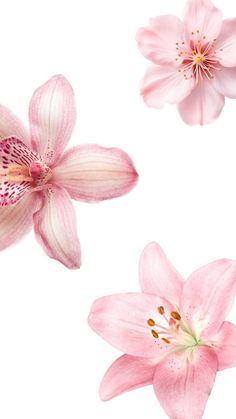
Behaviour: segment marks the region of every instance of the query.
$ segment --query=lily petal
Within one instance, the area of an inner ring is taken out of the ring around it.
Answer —
[[[204,36],[206,37],[206,41],[212,41],[217,37],[220,32],[222,24],[222,12],[214,6],[210,0],[189,0],[186,5],[184,16],[184,21],[185,33],[186,39],[192,39],[197,36],[202,38]]]
[[[180,19],[175,16],[169,15],[164,16],[160,16],[150,20],[150,28],[142,28],[137,32],[136,39],[138,43],[138,46],[141,52],[144,56],[155,64],[168,64],[176,66],[178,65],[178,61],[174,60],[177,56],[176,47],[176,43],[183,43],[183,24]]]
[[[181,313],[190,324],[194,319],[198,322],[203,324],[204,331],[201,336],[210,336],[216,333],[223,322],[231,307],[236,293],[236,262],[226,259],[222,259],[211,263],[199,269],[192,274],[184,284],[183,291],[181,298],[180,309]]]
[[[148,106],[156,108],[160,108],[166,103],[177,103],[181,101],[190,94],[195,84],[194,78],[190,78],[187,80],[183,77],[182,73],[178,71],[178,69],[171,67],[161,67],[152,65],[147,71],[142,83],[141,88],[141,94],[145,102]]]
[[[216,352],[218,359],[218,370],[222,370],[228,368],[236,366],[236,326],[228,321],[224,321],[217,335],[212,338],[213,341],[216,341]]]
[[[48,190],[41,192],[43,195],[43,204],[40,210],[34,214],[34,225],[36,236],[48,256],[57,260],[58,260],[70,269],[75,269],[80,267],[80,246],[76,231],[76,219],[74,209],[69,196],[65,190],[54,186]]]
[[[28,147],[30,143],[29,140],[29,133],[27,129],[23,124],[18,117],[13,114],[9,109],[2,105],[0,105],[0,139],[2,139],[6,137],[15,136],[23,140],[24,144],[25,143]]]
[[[163,299],[167,300],[175,306],[178,306],[184,283],[183,279],[170,262],[161,248],[157,243],[153,242],[146,246],[140,258],[139,270],[140,284],[141,288],[144,293],[154,294]]]
[[[170,418],[187,419],[201,419],[209,396],[213,387],[217,370],[217,356],[211,348],[200,347],[189,352],[189,359],[186,359],[186,354],[183,352],[172,353],[169,357],[160,362],[157,366],[154,378],[154,389],[157,397],[167,414]]]
[[[0,221],[0,251],[6,248],[20,240],[25,234],[29,232],[33,224],[33,215],[39,208],[41,204],[41,196],[37,193],[30,193],[21,200],[18,204],[3,208],[1,208],[0,213],[1,214]]]
[[[148,358],[161,358],[166,355],[172,348],[161,341],[161,339],[154,339],[151,332],[151,328],[147,324],[147,320],[151,318],[158,318],[157,306],[163,305],[163,301],[154,295],[135,293],[129,294],[120,294],[103,297],[95,301],[92,307],[90,315],[88,320],[90,325],[93,330],[112,345],[122,351],[130,355]]]
[[[188,97],[178,104],[178,109],[181,116],[185,123],[192,125],[198,124],[202,125],[207,124],[211,122],[218,117],[221,112],[225,102],[224,96],[216,91],[213,84],[210,81],[204,80],[200,81]]]
[[[232,18],[234,19],[228,19],[223,21],[221,32],[218,38],[217,39],[215,47],[220,57],[220,62],[222,66],[228,67],[232,67],[236,66],[236,58],[235,54],[236,46],[236,18]]]
[[[100,396],[103,401],[109,400],[125,392],[129,391],[148,385],[152,384],[153,378],[157,363],[155,359],[148,359],[139,357],[135,357],[128,355],[123,355],[114,362],[107,371],[101,383],[100,390]]]
[[[229,68],[223,67],[222,66],[221,71],[216,72],[214,78],[212,79],[212,83],[213,83],[215,88],[218,92],[224,96],[231,98],[236,98],[236,67]]]
[[[121,150],[116,148],[106,148],[96,145],[82,145],[69,150],[64,154],[59,164],[53,171],[53,178],[55,183],[65,188],[73,199],[91,202],[95,202],[116,197],[124,194],[130,191],[136,183],[137,179],[137,173],[131,160],[127,154]]]
[[[29,115],[31,134],[31,141],[33,150],[37,151],[40,155],[45,156],[45,160],[47,164],[54,165],[61,155],[71,136],[76,120],[76,113],[73,90],[68,81],[61,75],[58,75],[53,77],[47,82],[36,90],[30,102]]]

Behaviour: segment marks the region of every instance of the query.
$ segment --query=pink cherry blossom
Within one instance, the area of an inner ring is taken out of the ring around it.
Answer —
[[[89,318],[89,323],[93,330],[115,347],[125,353],[110,366],[101,383],[100,394],[102,400],[108,400],[127,391],[151,384],[161,405],[171,419],[201,419],[214,383],[217,371],[236,366],[236,326],[224,320],[230,309],[236,292],[236,262],[225,259],[215,261],[195,271],[185,282],[169,261],[160,247],[155,243],[151,243],[143,251],[140,262],[140,279],[141,293],[130,293],[107,296],[94,301]]]
[[[137,181],[137,173],[131,160],[127,154],[118,148],[106,148],[93,144],[77,146],[66,151],[65,148],[71,136],[76,120],[76,111],[73,91],[68,81],[62,75],[56,75],[36,90],[30,102],[29,113],[30,133],[23,125],[19,119],[3,106],[0,107],[0,250],[4,249],[19,240],[33,225],[37,238],[49,257],[57,259],[70,269],[80,268],[80,246],[76,231],[76,218],[71,199],[89,202],[96,202],[120,196],[130,191]]]
[[[236,19],[230,19],[222,20],[222,13],[208,0],[188,0],[182,22],[178,17],[171,15],[159,16],[150,20],[150,26],[139,30],[136,37],[141,53],[152,62],[152,66],[148,69],[141,86],[141,93],[147,105],[156,108],[161,108],[165,103],[178,104],[178,110],[183,120],[189,125],[209,123],[219,116],[225,103],[225,97],[236,98]]]

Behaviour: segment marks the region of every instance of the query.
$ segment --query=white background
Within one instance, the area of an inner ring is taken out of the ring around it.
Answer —
[[[27,122],[28,104],[33,90],[57,73],[63,73],[73,85],[77,101],[78,119],[71,144],[96,142],[102,145],[121,147],[131,155],[140,175],[139,184],[131,193],[121,198],[97,204],[75,203],[82,250],[82,268],[72,272],[46,256],[31,233],[23,241],[0,254],[0,419],[76,419],[80,418],[113,419],[133,417],[137,419],[168,418],[155,398],[151,386],[128,393],[107,403],[101,402],[98,396],[99,383],[108,366],[120,353],[95,334],[87,325],[87,316],[94,298],[118,292],[138,291],[138,262],[141,251],[148,242],[155,240],[161,244],[166,253],[184,277],[203,264],[222,257],[236,258],[236,101],[227,100],[221,116],[216,122],[204,127],[189,127],[182,122],[174,106],[167,106],[161,110],[148,109],[139,96],[138,87],[142,75],[149,64],[136,49],[135,34],[139,27],[147,24],[149,17],[169,13],[181,16],[184,0],[98,0],[30,0],[9,0],[1,3],[0,40],[1,57],[0,76],[0,101]],[[236,368],[219,373],[203,418],[235,418],[235,392]],[[235,2],[218,0],[214,3],[224,11],[224,17],[236,16]],[[236,323],[236,306],[229,318]]]

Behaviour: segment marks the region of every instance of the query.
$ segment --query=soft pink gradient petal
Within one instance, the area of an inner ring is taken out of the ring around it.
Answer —
[[[190,360],[186,360],[186,354],[181,352],[173,353],[166,359],[161,362],[157,366],[154,378],[154,390],[159,401],[169,417],[175,419],[201,419],[204,412],[207,401],[213,387],[217,370],[217,357],[212,349],[203,347],[189,350],[189,356]]]
[[[120,294],[103,297],[95,301],[91,309],[89,320],[89,324],[93,330],[112,345],[122,351],[130,355],[143,357],[147,358],[152,357],[161,358],[167,355],[171,348],[160,340],[155,340],[151,333],[151,329],[147,324],[147,320],[151,318],[158,318],[157,306],[163,305],[163,301],[157,297],[153,295],[134,293],[128,294]]]
[[[181,314],[190,325],[194,319],[198,322],[203,321],[204,332],[200,335],[202,336],[209,337],[217,331],[223,322],[231,307],[235,296],[236,288],[236,262],[226,259],[222,259],[211,263],[199,269],[190,275],[188,279],[184,284],[183,292],[181,297],[180,310]]]
[[[128,355],[123,355],[114,362],[107,371],[101,383],[100,390],[100,396],[103,401],[109,400],[125,392],[129,391],[148,385],[152,384],[153,378],[157,363],[156,359],[147,359],[139,357],[135,357]]]
[[[229,68],[223,67],[220,69],[222,70],[215,73],[215,77],[212,80],[214,87],[219,93],[230,98],[236,98],[236,67]]]
[[[216,342],[216,352],[218,359],[218,370],[222,370],[228,368],[236,366],[236,326],[228,321],[224,321],[222,325],[217,334],[217,335],[213,336],[212,340]]]
[[[198,30],[199,31],[198,35],[202,37],[205,36],[207,41],[213,41],[218,35],[221,29],[222,23],[222,15],[221,11],[214,6],[210,0],[189,0],[186,5],[184,16],[184,21],[185,33],[186,39],[193,39],[192,31],[196,35]]]
[[[141,52],[144,56],[155,64],[168,64],[176,66],[180,64],[175,59],[177,55],[176,50],[176,43],[181,43],[183,40],[183,24],[180,19],[175,16],[169,15],[164,16],[160,16],[150,20],[150,27],[146,28],[142,28],[137,32],[136,39],[138,43],[138,46]]]
[[[183,287],[184,282],[182,278],[170,262],[161,248],[157,243],[153,242],[146,246],[140,258],[139,271],[140,284],[141,288],[144,293],[154,294],[161,298],[169,301],[174,306],[178,306]]]
[[[138,175],[130,158],[126,153],[119,149],[115,148],[106,148],[96,145],[82,145],[68,150],[63,156],[59,164],[53,171],[53,178],[55,183],[65,188],[73,199],[91,202],[97,202],[106,199],[110,199],[124,194],[130,191],[136,183]]]
[[[178,104],[178,109],[181,116],[185,123],[192,125],[200,124],[201,125],[207,124],[211,122],[218,117],[221,112],[225,102],[224,96],[216,91],[213,84],[205,79],[205,80],[199,82],[198,84],[190,94],[188,97]]]
[[[19,138],[28,146],[29,146],[29,133],[27,129],[17,116],[16,116],[8,109],[2,105],[0,105],[0,139],[11,136],[15,136]]]
[[[141,85],[141,94],[145,102],[148,106],[156,108],[160,108],[166,103],[171,103],[169,104],[177,103],[181,101],[187,96],[189,95],[194,87],[195,83],[194,79],[190,77],[187,81],[183,76],[182,73],[178,71],[178,69],[171,67],[161,67],[153,65],[148,69]]]
[[[217,39],[215,47],[219,56],[220,56],[220,62],[222,66],[231,67],[232,67],[236,66],[236,53],[235,55],[236,47],[236,18],[232,18],[234,19],[230,19],[224,20],[222,26],[221,31]]]
[[[26,196],[16,205],[11,206],[3,208],[2,207],[0,211],[1,215],[0,220],[0,251],[6,248],[20,240],[25,234],[29,232],[33,224],[33,215],[39,208],[41,204],[41,196],[37,193],[31,193]]]
[[[38,212],[34,214],[34,224],[36,236],[48,256],[57,260],[64,264],[67,267],[71,269],[76,269],[80,267],[80,246],[76,231],[76,221],[75,212],[72,203],[68,194],[65,190],[57,187],[54,187],[49,190],[42,193],[44,198],[42,207]]]
[[[55,164],[66,146],[71,136],[75,124],[76,116],[76,111],[73,91],[71,86],[67,80],[61,75],[56,75],[43,85],[36,90],[30,102],[29,115],[31,134],[31,141],[33,149],[41,154],[46,156],[46,163]]]

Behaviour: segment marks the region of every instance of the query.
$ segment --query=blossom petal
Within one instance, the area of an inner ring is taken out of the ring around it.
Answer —
[[[216,72],[214,78],[212,79],[212,83],[213,83],[216,90],[221,94],[230,98],[236,98],[236,67],[235,67],[230,68],[222,67],[221,71]]]
[[[185,33],[186,39],[192,39],[197,36],[197,37],[201,38],[204,36],[206,37],[206,41],[213,41],[218,35],[221,29],[222,23],[222,15],[221,11],[214,6],[210,0],[189,0],[186,5],[184,16],[184,21]]]
[[[141,256],[140,261],[139,269],[140,285],[143,292],[156,295],[171,302],[174,306],[178,306],[184,282],[179,274],[167,258],[160,246],[156,243],[153,242],[146,246]]]
[[[102,381],[100,388],[100,396],[103,401],[107,401],[125,392],[129,391],[148,385],[152,384],[153,378],[157,363],[155,359],[148,359],[139,357],[135,357],[128,355],[123,355],[114,362],[107,371]]]
[[[53,165],[58,159],[62,153],[68,142],[72,133],[75,123],[76,117],[76,113],[73,90],[68,81],[62,75],[56,75],[43,85],[36,90],[30,102],[29,115],[31,134],[31,140],[33,149],[41,154],[46,156],[46,163]]]
[[[221,112],[225,102],[223,95],[217,92],[214,88],[214,85],[209,81],[205,80],[198,83],[198,84],[188,97],[178,104],[178,109],[181,116],[185,123],[192,125],[198,124],[202,125],[207,124],[211,122],[218,117]]]
[[[23,124],[18,117],[13,114],[10,110],[2,105],[0,105],[0,139],[2,139],[6,137],[15,136],[22,139],[24,143],[28,146],[29,146],[29,133],[27,129]]]
[[[142,83],[141,88],[141,94],[144,100],[148,106],[156,108],[160,108],[166,103],[177,103],[183,100],[187,96],[188,96],[194,87],[195,82],[193,78],[189,78],[187,81],[183,76],[176,68],[171,67],[167,67],[151,66],[147,71]]]
[[[41,208],[38,212],[34,214],[34,224],[36,236],[42,246],[49,257],[53,258],[58,260],[70,269],[75,269],[80,267],[80,246],[76,231],[76,219],[74,210],[70,198],[65,190],[57,187],[53,187],[46,191],[42,192],[44,200]]]
[[[236,56],[235,52],[236,48],[236,18],[231,19],[223,20],[222,28],[219,36],[217,39],[215,47],[217,54],[220,58],[220,62],[222,66],[231,67],[232,67],[236,66]]]
[[[69,150],[65,153],[57,167],[53,170],[54,181],[58,184],[65,188],[73,199],[90,202],[94,202],[112,198],[122,195],[130,191],[136,183],[137,179],[137,173],[131,160],[127,154],[121,150],[116,148],[106,148],[95,145],[82,145]]]
[[[224,321],[222,325],[217,334],[217,335],[212,338],[213,341],[216,341],[216,352],[218,359],[218,370],[222,370],[226,368],[230,368],[236,366],[236,326],[228,321]]]
[[[38,209],[40,207],[41,201],[40,195],[35,193],[30,193],[21,200],[18,204],[3,208],[0,209],[0,250],[2,250],[17,242],[29,231],[33,224],[33,215]]]
[[[225,259],[221,259],[206,265],[194,272],[184,284],[183,292],[181,298],[180,309],[181,315],[185,317],[189,324],[202,323],[204,331],[201,335],[207,336],[208,337],[216,333],[224,320],[230,309],[234,299],[236,290],[236,262]]]
[[[189,360],[184,352],[173,353],[157,365],[154,380],[154,389],[157,397],[162,406],[170,418],[193,419],[201,419],[209,396],[213,387],[217,370],[217,357],[212,349],[204,347],[199,347],[196,349],[190,349]]]
[[[138,43],[138,46],[141,52],[144,56],[155,64],[171,64],[175,66],[179,64],[175,59],[177,56],[177,43],[183,43],[183,24],[180,19],[175,16],[169,15],[165,16],[159,16],[155,18],[150,20],[150,28],[142,28],[137,32],[136,39]]]
[[[120,294],[103,297],[95,301],[91,309],[89,319],[89,323],[92,329],[104,339],[120,350],[130,355],[143,357],[147,358],[152,357],[161,358],[174,348],[171,348],[159,339],[154,339],[152,335],[150,326],[147,325],[147,320],[151,318],[158,319],[158,314],[157,307],[163,305],[163,301],[156,296],[152,295],[137,293],[132,293],[128,294]]]

